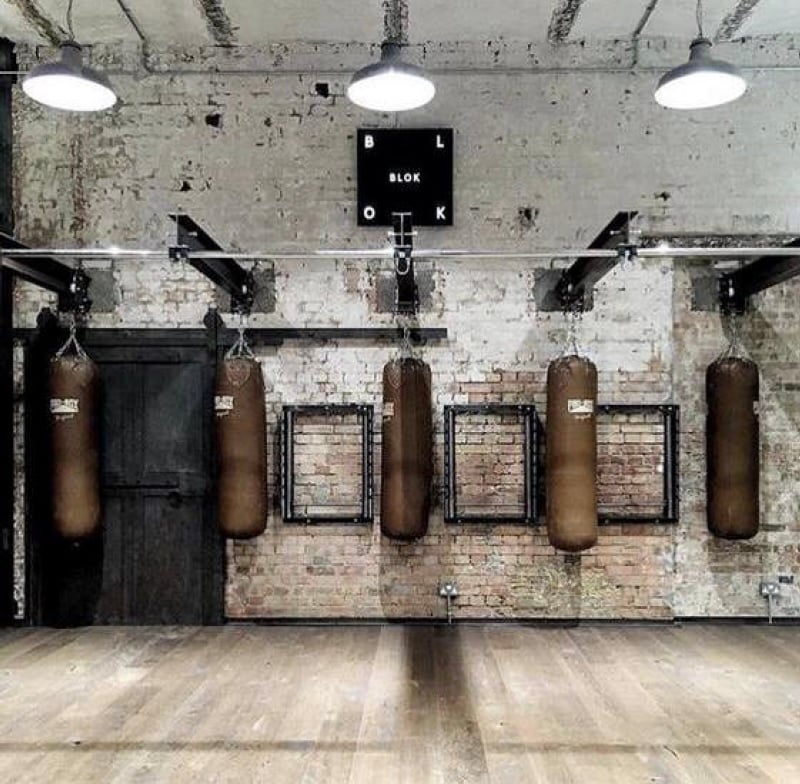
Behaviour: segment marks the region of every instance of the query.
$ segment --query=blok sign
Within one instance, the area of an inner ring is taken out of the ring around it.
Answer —
[[[453,129],[359,129],[357,133],[357,192],[358,214],[357,222],[359,226],[391,226],[393,212],[411,213],[413,226],[452,226],[453,219]]]

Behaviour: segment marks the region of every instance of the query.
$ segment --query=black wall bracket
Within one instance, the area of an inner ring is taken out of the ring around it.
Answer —
[[[800,251],[797,257],[786,257],[764,256],[732,272],[722,275],[719,281],[719,300],[721,310],[725,313],[741,314],[746,310],[750,297],[773,286],[778,285],[800,274]],[[790,248],[800,248],[800,238],[795,238],[784,246]]]
[[[0,255],[3,267],[22,279],[49,290],[65,296],[70,296],[70,287],[73,281],[73,268],[50,257],[39,256],[10,258],[2,257],[2,250],[26,250],[28,246],[8,234],[0,233]]]
[[[68,310],[72,311],[76,318],[85,318],[92,306],[92,301],[89,297],[89,288],[91,281],[90,277],[80,265],[74,269],[71,283],[69,289],[69,296],[64,304]]]
[[[222,247],[187,214],[170,214],[170,218],[177,224],[177,244],[169,248],[169,258],[175,261],[181,260],[187,262],[215,284],[231,295],[233,311],[244,315],[249,314],[253,304],[255,292],[255,286],[252,272],[246,270],[234,260],[210,258],[196,259],[191,258],[191,251],[223,251]]]
[[[394,265],[396,284],[395,309],[397,313],[408,314],[413,314],[417,313],[419,305],[418,289],[415,278],[414,263],[412,256],[414,236],[411,213],[392,213],[393,229],[390,235],[392,239],[394,248]]]
[[[636,257],[638,247],[631,239],[631,222],[638,213],[634,211],[617,213],[588,246],[589,250],[617,248],[617,258],[604,258],[580,257],[568,268],[562,272],[555,284],[555,299],[559,309],[572,309],[587,310],[590,306],[591,293],[595,285],[618,264]]]

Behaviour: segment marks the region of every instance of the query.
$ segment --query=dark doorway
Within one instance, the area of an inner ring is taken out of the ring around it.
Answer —
[[[213,381],[215,349],[209,345],[203,330],[90,330],[85,334],[84,347],[101,369],[103,384],[101,411],[103,534],[95,539],[69,543],[52,534],[47,498],[49,468],[42,447],[48,445],[41,400],[31,407],[27,455],[29,486],[36,488],[29,511],[31,538],[31,603],[35,609],[33,621],[53,625],[118,624],[210,624],[223,622],[224,547],[217,529],[213,493]],[[55,337],[40,334],[30,350],[28,390],[40,389]]]

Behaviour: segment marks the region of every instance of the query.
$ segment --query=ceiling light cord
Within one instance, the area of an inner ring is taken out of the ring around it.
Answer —
[[[401,4],[400,0],[384,0],[383,4],[384,12],[384,41],[399,46],[408,46],[408,8],[406,4]]]
[[[703,25],[703,13],[702,0],[697,0],[696,9],[696,19],[698,30],[698,38],[704,38]]]
[[[66,17],[66,21],[68,33],[71,41],[75,41],[76,39],[73,26],[73,8],[74,0],[68,0],[68,3]]]

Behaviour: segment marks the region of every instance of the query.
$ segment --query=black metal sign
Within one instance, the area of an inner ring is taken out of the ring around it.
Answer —
[[[358,226],[392,226],[392,213],[410,213],[414,226],[450,226],[453,222],[453,129],[359,129],[357,135],[357,178]]]

